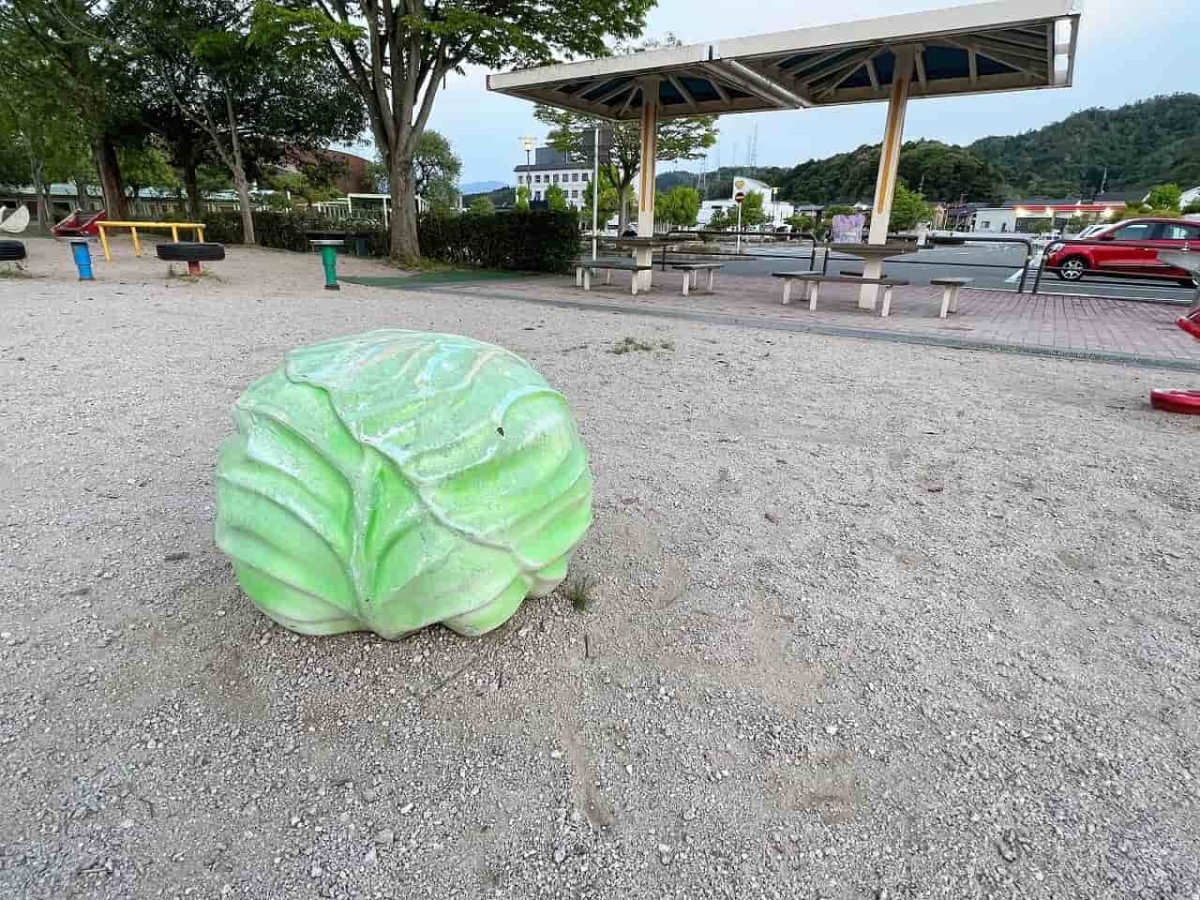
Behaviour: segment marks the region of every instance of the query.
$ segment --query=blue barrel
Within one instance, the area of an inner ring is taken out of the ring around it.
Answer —
[[[72,239],[70,242],[73,258],[79,272],[79,280],[94,280],[89,243],[86,239]]]

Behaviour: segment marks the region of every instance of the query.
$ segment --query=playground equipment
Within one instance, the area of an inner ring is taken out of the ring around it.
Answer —
[[[25,246],[22,242],[13,240],[0,240],[0,262],[13,262],[20,268],[19,264],[21,260],[25,259],[27,255]]]
[[[291,350],[282,367],[251,385],[233,406],[238,431],[222,444],[217,464],[216,544],[230,557],[243,590],[263,613],[287,628],[311,635],[367,630],[390,640],[437,622],[466,636],[481,635],[507,622],[527,596],[545,597],[565,578],[572,553],[591,525],[593,480],[580,436],[566,401],[527,362],[507,350],[465,337],[388,329]]]
[[[189,277],[198,277],[202,274],[201,261],[217,261],[225,259],[225,249],[223,245],[215,243],[177,242],[165,242],[157,245],[156,252],[159,259],[170,262],[187,262]]]
[[[344,240],[310,240],[310,245],[320,250],[325,277],[325,290],[341,290],[337,280],[336,266],[337,262],[337,248],[344,246]]]
[[[110,261],[111,257],[108,242],[108,230],[126,228],[130,230],[136,256],[141,256],[141,247],[138,230],[159,229],[165,229],[170,230],[173,242],[179,243],[179,229],[190,229],[195,232],[196,242],[204,243],[204,231],[206,226],[202,223],[168,222],[111,221],[104,219],[95,222],[103,252],[106,261]]]
[[[85,238],[72,238],[70,242],[73,260],[76,264],[80,282],[94,280],[89,241]]]
[[[0,231],[9,234],[20,234],[26,230],[30,221],[30,214],[27,206],[21,205],[0,222]]]
[[[1151,403],[1154,408],[1166,411],[1185,414],[1200,415],[1200,390],[1155,389],[1151,393]],[[1176,251],[1160,251],[1158,257],[1166,264],[1200,275],[1200,253]],[[1200,340],[1200,289],[1198,287],[1194,303],[1187,313],[1176,320],[1176,325],[1195,339]]]
[[[56,237],[76,238],[81,237],[93,237],[98,235],[97,223],[105,218],[106,214],[104,210],[96,211],[75,210],[71,215],[51,227],[51,233]]]

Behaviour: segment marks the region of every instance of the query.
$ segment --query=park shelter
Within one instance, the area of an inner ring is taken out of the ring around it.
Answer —
[[[888,103],[869,239],[870,244],[885,244],[896,180],[908,99],[1068,87],[1072,83],[1080,13],[1076,0],[1003,0],[682,46],[666,47],[619,56],[558,64],[488,75],[488,89],[611,121],[640,121],[641,161],[638,189],[638,236],[653,235],[657,125],[660,120],[702,114],[719,115],[875,102]],[[874,307],[875,291],[864,285],[860,305]],[[868,260],[866,275],[879,275],[881,260]]]

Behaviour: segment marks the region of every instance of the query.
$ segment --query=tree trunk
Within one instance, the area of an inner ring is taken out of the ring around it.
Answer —
[[[76,174],[73,180],[76,188],[76,201],[78,210],[82,212],[87,212],[90,208],[87,188],[88,186],[88,180],[86,176],[82,174]]]
[[[239,197],[242,215],[243,229],[243,243],[256,245],[256,241],[248,181],[246,177],[238,132],[237,121],[230,89],[226,88],[225,95],[232,151],[232,172]]]
[[[406,159],[396,154],[389,172],[389,185],[391,206],[390,235],[391,258],[402,265],[413,265],[419,261],[420,252],[417,228],[416,183],[411,157]]]
[[[128,219],[128,207],[124,192],[115,146],[109,136],[102,136],[93,140],[92,145],[93,154],[98,173],[108,219],[120,221]]]
[[[202,201],[198,185],[197,164],[194,157],[189,154],[183,161],[182,166],[186,198],[187,215],[194,221],[199,221],[202,214]]]
[[[30,155],[30,170],[31,178],[35,192],[36,204],[36,217],[39,228],[44,232],[47,228],[47,215],[46,190],[44,182],[44,161]]]

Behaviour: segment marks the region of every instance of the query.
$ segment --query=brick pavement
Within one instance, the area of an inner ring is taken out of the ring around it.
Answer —
[[[963,290],[958,313],[939,320],[940,289],[915,285],[895,289],[891,314],[887,319],[857,308],[857,288],[852,285],[822,285],[818,310],[812,312],[800,301],[781,306],[782,283],[768,277],[717,277],[715,293],[681,297],[681,274],[654,272],[655,288],[649,293],[630,297],[627,273],[614,273],[614,285],[594,284],[590,294],[575,287],[573,278],[534,277],[492,285],[479,284],[455,286],[456,293],[506,294],[544,302],[601,304],[633,312],[702,317],[709,321],[737,318],[737,323],[830,333],[851,332],[854,337],[893,339],[1078,356],[1128,357],[1114,361],[1158,361],[1184,368],[1200,368],[1200,344],[1173,325],[1184,308],[1162,303],[1125,301],[1110,298],[1023,294],[978,290]]]

